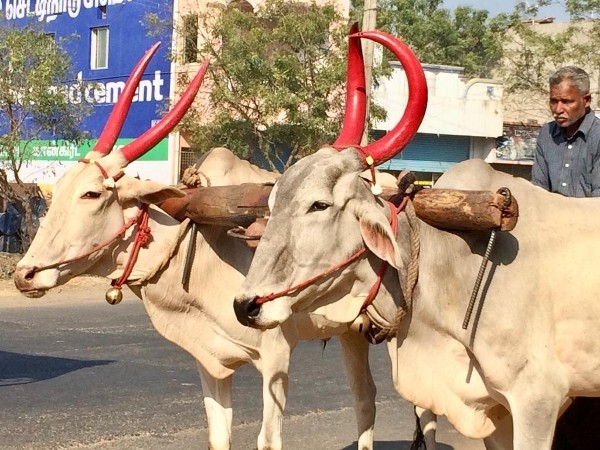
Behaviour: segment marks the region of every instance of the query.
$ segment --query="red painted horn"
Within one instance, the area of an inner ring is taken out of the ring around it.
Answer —
[[[342,129],[339,136],[332,146],[337,149],[342,149],[351,146],[360,145],[364,129],[366,114],[366,103],[367,99],[366,94],[363,53],[360,38],[355,35],[359,30],[356,22],[351,27],[348,48],[347,84],[345,114]]]
[[[108,119],[106,125],[93,149],[95,151],[104,155],[110,153],[122,129],[125,120],[130,108],[135,92],[146,68],[160,45],[159,41],[147,51],[134,68],[127,80],[125,86],[112,110]]]
[[[152,148],[166,136],[171,132],[183,117],[191,105],[200,87],[209,64],[208,58],[206,59],[196,75],[182,96],[170,111],[156,124],[133,141],[124,146],[121,151],[127,161],[131,162],[143,155]]]
[[[374,160],[373,165],[380,164],[392,158],[403,150],[410,141],[415,136],[425,114],[428,100],[428,93],[426,79],[420,62],[410,48],[396,37],[380,31],[375,30],[359,32],[349,37],[367,38],[385,46],[397,57],[404,69],[408,80],[409,96],[405,111],[399,123],[380,139],[362,148],[358,148],[367,166],[366,159],[370,155]]]

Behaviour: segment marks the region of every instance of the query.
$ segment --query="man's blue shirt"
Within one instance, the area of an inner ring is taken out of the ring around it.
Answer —
[[[592,110],[588,110],[576,133],[569,138],[566,133],[566,129],[562,128],[554,121],[545,124],[539,133],[532,171],[532,183],[542,187],[551,192],[555,192],[570,197],[583,197],[600,196],[600,119],[596,117]]]

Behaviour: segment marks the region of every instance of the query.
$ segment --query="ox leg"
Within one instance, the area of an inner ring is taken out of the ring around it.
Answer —
[[[261,372],[263,381],[263,420],[257,443],[258,450],[282,450],[282,430],[283,414],[286,403],[288,388],[290,356],[296,341],[294,338],[280,336],[285,333],[279,328],[263,331],[261,350],[261,359],[256,368]]]
[[[513,427],[514,437],[513,446],[514,450],[550,450],[552,446],[553,435],[559,411],[565,397],[559,393],[557,387],[552,383],[534,383],[528,382],[524,389],[514,389],[508,399],[513,420]]]
[[[211,450],[229,450],[231,447],[232,425],[232,376],[222,379],[217,379],[213,377],[199,364],[198,365],[202,387],[204,404],[207,418],[208,428],[208,448]]]
[[[436,436],[437,426],[437,416],[432,412],[428,410],[415,406],[415,414],[419,423],[419,426],[422,432],[426,450],[437,450]]]
[[[369,366],[369,344],[365,338],[360,334],[351,331],[340,335],[340,340],[343,358],[349,383],[353,394],[355,411],[358,430],[358,450],[373,450],[374,428],[376,409],[375,405],[376,389]]]

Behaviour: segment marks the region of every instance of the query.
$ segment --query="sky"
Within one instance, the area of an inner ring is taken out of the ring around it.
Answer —
[[[515,4],[519,1],[503,0],[444,0],[444,8],[453,9],[457,6],[470,6],[477,9],[488,10],[491,17],[500,13],[507,13],[513,11]],[[540,8],[537,19],[538,18],[554,17],[556,22],[561,22],[568,21],[569,17],[560,1],[556,0],[551,6]]]

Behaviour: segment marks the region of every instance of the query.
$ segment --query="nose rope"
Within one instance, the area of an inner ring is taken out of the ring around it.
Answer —
[[[36,273],[48,269],[71,263],[82,259],[102,249],[123,236],[127,229],[128,229],[137,223],[142,221],[144,215],[148,216],[147,205],[142,205],[139,213],[123,225],[119,231],[109,239],[97,245],[89,251],[81,255],[62,261],[41,267],[37,267],[33,269],[32,273]]]
[[[345,267],[359,259],[368,249],[363,247],[344,261],[332,266],[323,272],[309,279],[282,291],[259,297],[255,301],[257,305],[261,305],[299,290],[301,290]],[[376,281],[368,293],[361,309],[362,312],[371,304],[377,294],[382,283],[383,278],[389,264],[384,260],[378,274]],[[390,223],[395,236],[398,224],[397,219],[397,215],[405,206],[408,200],[407,195],[398,208],[392,203],[388,202],[390,209]]]
[[[315,282],[326,277],[350,264],[358,259],[366,252],[367,248],[363,247],[344,261],[331,267],[325,271],[311,278],[280,292],[270,294],[266,296],[261,296],[256,299],[256,304],[260,305],[284,296],[295,291],[303,289],[309,286]]]

